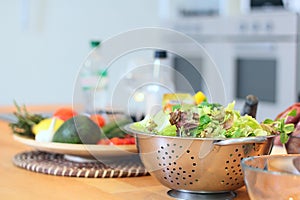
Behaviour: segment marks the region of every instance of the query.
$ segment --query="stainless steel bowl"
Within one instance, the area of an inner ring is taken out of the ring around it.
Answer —
[[[250,198],[251,199],[257,199],[272,200],[276,199],[285,200],[300,200],[300,154],[291,154],[287,155],[276,155],[256,156],[244,159],[243,159],[241,163],[243,168],[245,181]]]
[[[252,156],[257,156],[269,154],[272,149],[274,136],[262,137],[254,137],[231,139],[195,138],[187,138],[162,136],[149,134],[140,132],[130,129],[130,124],[124,128],[129,132],[135,135],[140,157],[147,170],[163,185],[174,190],[186,192],[199,193],[219,193],[233,191],[244,185],[243,174],[240,161],[244,158]]]

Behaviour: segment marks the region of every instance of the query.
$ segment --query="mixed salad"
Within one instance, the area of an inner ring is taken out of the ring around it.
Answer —
[[[286,124],[284,119],[273,120],[267,119],[261,123],[260,123],[254,118],[248,115],[241,115],[239,111],[234,109],[235,102],[230,103],[225,107],[219,104],[204,101],[197,105],[183,105],[175,107],[170,112],[162,111],[159,112],[154,115],[147,115],[142,121],[132,124],[131,128],[135,130],[157,135],[172,136],[185,137],[208,138],[231,138],[264,136],[280,134],[282,143],[285,143],[288,139],[288,134],[294,131],[294,124]],[[292,111],[289,115],[294,115]]]

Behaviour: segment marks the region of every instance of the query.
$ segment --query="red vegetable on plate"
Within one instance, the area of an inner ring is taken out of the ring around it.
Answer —
[[[67,107],[63,107],[58,109],[54,112],[53,116],[65,121],[79,114],[74,110],[71,108]]]
[[[135,139],[134,137],[130,137],[128,136],[123,138],[115,137],[114,137],[110,139],[104,139],[98,140],[100,141],[96,144],[103,145],[130,145],[135,144]]]
[[[92,114],[90,117],[90,119],[96,123],[99,127],[103,127],[106,123],[105,119],[102,115],[98,114]]]

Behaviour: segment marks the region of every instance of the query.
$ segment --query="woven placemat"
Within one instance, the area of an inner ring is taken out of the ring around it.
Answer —
[[[46,152],[38,151],[30,151],[26,152],[23,152],[15,155],[13,159],[13,163],[17,166],[24,169],[35,172],[59,176],[75,177],[96,178],[105,178],[126,177],[130,177],[145,176],[149,174],[144,167],[137,155],[129,157],[124,158],[120,158],[120,157],[103,162],[98,161],[92,162],[78,162],[66,159],[64,155]]]

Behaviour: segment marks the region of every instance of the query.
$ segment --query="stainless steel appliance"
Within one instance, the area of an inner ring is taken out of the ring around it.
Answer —
[[[282,10],[274,12],[254,12],[243,15],[230,16],[226,16],[178,18],[170,23],[170,28],[174,29],[189,35],[193,38],[206,49],[210,57],[205,55],[201,55],[189,48],[189,44],[169,42],[173,45],[178,45],[178,51],[190,52],[188,56],[184,58],[174,55],[172,59],[175,69],[189,79],[194,90],[202,90],[206,91],[208,87],[214,90],[219,90],[222,83],[225,89],[225,96],[214,96],[213,101],[227,103],[236,100],[237,110],[242,108],[246,95],[251,94],[257,95],[260,100],[257,113],[257,119],[262,120],[266,118],[274,118],[281,111],[293,103],[298,101],[300,81],[299,46],[298,36],[299,28],[299,18],[298,14]],[[217,81],[209,81],[210,85],[205,84],[202,77],[213,80],[215,75],[211,72],[213,67],[217,68],[221,75],[223,82]],[[186,88],[179,82],[175,80],[178,91],[184,91]],[[193,66],[188,62],[191,60],[199,64]],[[214,62],[215,66],[206,60],[211,58]],[[171,38],[165,38],[165,41],[171,41]],[[201,75],[194,72],[199,70]]]

